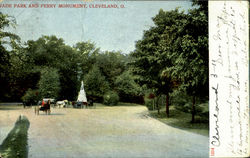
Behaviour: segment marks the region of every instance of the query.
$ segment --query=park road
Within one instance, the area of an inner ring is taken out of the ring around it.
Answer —
[[[208,157],[208,137],[195,134],[171,127],[162,123],[157,120],[147,116],[147,109],[143,106],[118,106],[116,107],[102,107],[94,109],[52,108],[51,115],[45,115],[42,111],[40,115],[35,115],[33,108],[10,110],[6,110],[0,111],[0,125],[2,130],[1,143],[3,139],[3,135],[6,136],[8,130],[10,131],[19,115],[23,115],[27,116],[30,122],[30,127],[28,132],[29,154],[29,158],[201,158]]]

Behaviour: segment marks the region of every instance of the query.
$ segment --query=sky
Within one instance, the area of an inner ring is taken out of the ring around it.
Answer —
[[[16,28],[11,30],[13,32],[20,36],[23,42],[30,40],[36,40],[43,35],[55,35],[59,38],[63,38],[66,44],[72,46],[78,42],[85,41],[90,41],[92,42],[103,51],[120,51],[127,54],[135,49],[135,42],[143,37],[143,30],[147,30],[153,25],[152,18],[158,13],[161,8],[164,10],[172,10],[179,6],[181,10],[186,11],[192,7],[192,3],[189,1],[113,1],[96,1],[88,2],[64,0],[50,1],[43,0],[33,1],[3,0],[1,4],[15,4],[19,3],[28,4],[32,3],[37,4],[87,4],[87,8],[40,8],[0,8],[0,11],[7,14],[15,17],[17,24]],[[109,4],[124,5],[126,8],[89,8],[89,4]]]

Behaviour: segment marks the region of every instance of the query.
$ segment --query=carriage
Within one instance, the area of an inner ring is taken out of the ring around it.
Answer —
[[[50,109],[51,105],[51,104],[55,104],[55,99],[49,98],[44,98],[43,100],[38,102],[38,106],[35,107],[35,114],[39,115],[39,111],[42,111],[46,113],[46,114],[50,114],[51,112],[51,107]],[[42,105],[42,101],[44,104],[45,105]]]

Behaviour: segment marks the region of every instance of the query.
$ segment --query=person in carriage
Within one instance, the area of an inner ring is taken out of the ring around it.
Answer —
[[[50,98],[46,103],[43,99],[41,107],[40,106],[39,110],[42,111],[46,112],[46,114],[50,114],[50,105],[51,103]],[[39,115],[39,112],[38,113]]]

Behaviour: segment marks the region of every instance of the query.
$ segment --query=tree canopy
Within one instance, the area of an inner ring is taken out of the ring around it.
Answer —
[[[193,96],[193,117],[195,113],[195,97],[206,97],[208,94],[208,25],[207,27],[208,20],[206,3],[201,3],[198,1],[194,1],[193,5],[199,5],[200,7],[192,9],[185,13],[177,8],[175,10],[167,11],[160,10],[158,14],[154,17],[152,19],[155,25],[148,30],[144,31],[143,38],[136,42],[136,50],[130,54],[133,58],[132,64],[133,66],[133,72],[137,77],[137,82],[141,85],[145,85],[149,88],[154,89],[156,94],[166,94],[167,98],[166,105],[166,112],[169,117],[169,112],[168,95],[174,90],[178,90],[185,91],[188,95]]]

